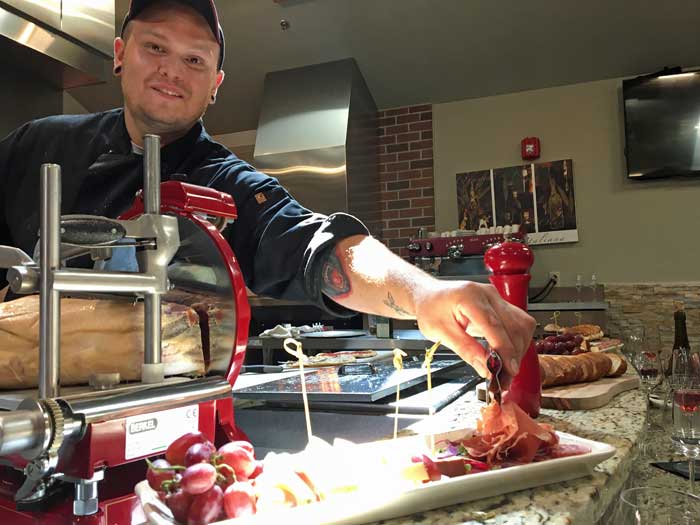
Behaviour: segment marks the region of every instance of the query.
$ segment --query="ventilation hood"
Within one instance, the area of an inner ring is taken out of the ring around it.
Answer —
[[[354,59],[337,61],[270,73],[266,75],[259,123],[254,154],[256,168],[279,179],[282,185],[303,205],[314,211],[328,214],[343,211],[355,215],[366,223],[372,233],[377,233],[379,222],[378,181],[376,104]]]
[[[104,82],[111,69],[112,44],[114,37],[114,0],[93,0],[89,2],[82,0],[0,0],[0,60],[4,63],[26,71],[60,89]]]

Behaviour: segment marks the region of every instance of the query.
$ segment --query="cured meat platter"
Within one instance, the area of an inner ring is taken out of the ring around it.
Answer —
[[[310,523],[330,525],[355,525],[393,518],[534,487],[574,479],[592,474],[595,466],[615,454],[615,448],[610,445],[581,438],[567,433],[557,432],[561,445],[585,448],[590,451],[582,454],[545,460],[523,465],[512,466],[450,478],[400,489],[380,477],[367,476],[356,492],[335,495],[325,501],[283,510],[270,511],[246,518],[216,522],[221,525],[275,523]],[[427,448],[429,439],[426,435],[402,438],[357,445],[341,442],[334,445],[338,458],[343,458],[343,464],[366,464],[368,458],[395,457],[400,454],[410,454]],[[148,523],[155,525],[173,525],[172,513],[144,480],[135,487]],[[435,435],[436,442],[458,439],[472,431],[463,429]]]

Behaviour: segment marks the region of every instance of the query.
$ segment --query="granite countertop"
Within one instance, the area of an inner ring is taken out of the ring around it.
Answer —
[[[645,465],[641,468],[642,476],[636,475],[638,450],[637,444],[642,434],[646,409],[644,397],[641,391],[635,390],[619,394],[606,407],[585,411],[563,411],[543,409],[538,420],[552,425],[558,430],[613,445],[617,448],[616,454],[596,467],[593,475],[569,481],[483,499],[385,521],[383,525],[450,524],[528,525],[532,524],[563,525],[584,525],[609,522],[603,517],[635,469],[635,486],[658,481],[660,485],[683,486],[683,479]],[[437,432],[465,426],[475,421],[483,404],[475,401],[473,390],[437,414],[432,422],[423,421],[410,428],[417,432]],[[663,437],[659,436],[653,438],[659,449],[663,449]]]

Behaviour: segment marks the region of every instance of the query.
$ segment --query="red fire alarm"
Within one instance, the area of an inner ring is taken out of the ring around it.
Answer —
[[[531,159],[536,159],[540,157],[540,143],[539,138],[535,137],[525,137],[521,142],[521,147],[522,159],[526,160]]]

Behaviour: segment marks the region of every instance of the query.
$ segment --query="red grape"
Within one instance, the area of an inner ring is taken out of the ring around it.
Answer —
[[[575,342],[572,340],[565,342],[566,348],[569,352],[574,350],[577,346]]]
[[[244,481],[250,478],[256,467],[256,463],[254,457],[249,451],[233,442],[226,444],[219,448],[218,453],[221,457],[221,461],[234,469],[237,481]]]
[[[167,460],[163,459],[157,459],[150,464],[152,465],[148,468],[146,477],[150,487],[154,490],[159,491],[163,491],[162,482],[171,480],[175,475],[175,471],[171,470],[161,471],[157,469],[167,468],[171,466]]]
[[[196,432],[190,432],[183,435],[178,438],[169,445],[166,451],[165,456],[171,465],[184,465],[185,454],[191,446],[197,443],[204,443],[209,441],[204,434],[198,431]]]
[[[535,348],[537,353],[539,354],[544,353],[544,349],[543,342],[539,340],[535,342]]]
[[[250,454],[254,456],[254,449],[252,444],[247,441],[242,440],[232,441],[231,443],[241,447],[242,448],[247,449]]]
[[[165,502],[171,511],[176,521],[183,523],[187,523],[188,513],[192,500],[192,496],[181,490],[166,495]]]
[[[553,344],[557,342],[558,342],[557,337],[559,336],[548,336],[543,340],[546,342],[548,342]]]
[[[203,443],[196,443],[188,449],[184,457],[184,466],[188,467],[194,464],[209,461],[212,455],[216,453],[216,449],[214,445],[208,442]]]
[[[546,353],[553,353],[555,349],[555,343],[554,342],[545,340],[543,344],[543,348]]]
[[[187,525],[207,525],[213,521],[217,520],[223,509],[223,491],[219,486],[214,485],[207,491],[194,497],[190,506],[188,514]]]
[[[194,495],[201,494],[208,491],[215,484],[217,477],[217,471],[215,467],[208,463],[197,463],[187,468],[182,475],[181,487],[186,493]]]
[[[567,350],[566,343],[562,342],[556,342],[554,346],[554,350],[556,354],[563,355],[566,351]]]
[[[584,339],[582,335],[578,334],[574,336],[574,341],[576,345],[576,346],[580,346],[582,343]]]
[[[247,482],[235,482],[227,488],[224,494],[224,506],[227,518],[235,518],[252,515],[256,514],[256,507],[255,503],[256,499],[253,486]]]

